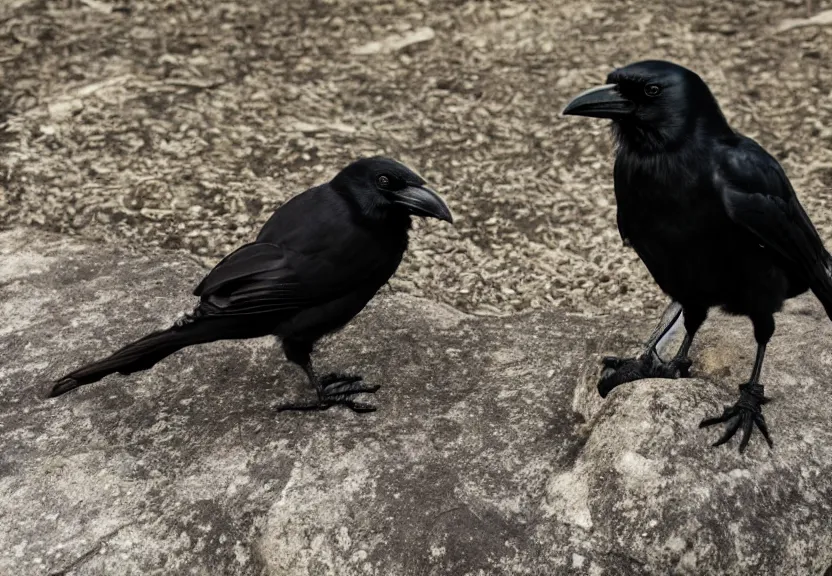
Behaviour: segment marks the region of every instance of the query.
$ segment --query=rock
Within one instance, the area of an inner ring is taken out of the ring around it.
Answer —
[[[90,8],[97,11],[105,14],[109,14],[113,12],[113,6],[99,0],[81,0],[81,2]]]
[[[65,98],[48,105],[47,109],[51,118],[51,119],[60,121],[65,119],[82,111],[84,107],[83,103],[80,99],[74,98],[69,99]],[[54,127],[52,131],[54,134]]]
[[[320,126],[310,123],[302,121],[297,121],[292,124],[292,128],[297,131],[301,132],[305,134],[313,134],[321,131],[322,129]]]
[[[379,41],[373,41],[363,45],[353,48],[351,52],[355,55],[369,55],[383,53],[390,53],[395,52],[412,45],[432,41],[435,37],[435,33],[433,29],[429,27],[422,27],[401,35],[397,34],[389,36]]]
[[[150,371],[126,377],[113,376],[55,400],[42,399],[50,379],[169,322],[194,303],[187,295],[205,270],[183,253],[134,251],[21,229],[0,232],[0,512],[0,573],[20,575],[73,574],[373,575],[558,574],[615,575],[680,574],[821,575],[832,563],[832,405],[829,401],[832,327],[812,298],[798,299],[780,316],[763,375],[772,401],[765,411],[776,445],[770,452],[757,434],[744,457],[735,447],[709,448],[719,431],[697,429],[698,421],[732,401],[754,358],[749,322],[714,314],[694,348],[694,380],[645,381],[618,389],[604,402],[594,390],[599,355],[631,349],[652,326],[638,318],[594,318],[549,311],[502,318],[468,316],[441,305],[385,291],[343,333],[324,342],[316,359],[322,368],[363,372],[368,382],[381,384],[376,414],[358,415],[337,409],[310,414],[276,414],[276,404],[310,394],[300,371],[286,363],[273,341],[222,342],[182,351]]]
[[[832,10],[824,10],[808,18],[792,18],[782,21],[777,27],[776,32],[783,32],[797,28],[812,26],[819,26],[832,25]]]

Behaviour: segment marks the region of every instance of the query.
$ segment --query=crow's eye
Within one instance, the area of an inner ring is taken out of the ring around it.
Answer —
[[[644,92],[647,96],[652,97],[658,96],[661,92],[661,87],[655,84],[649,84],[645,86]]]
[[[388,176],[382,175],[378,177],[377,182],[379,187],[383,188],[387,188],[390,184],[390,180]]]

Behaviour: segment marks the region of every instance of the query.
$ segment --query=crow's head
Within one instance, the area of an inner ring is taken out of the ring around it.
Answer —
[[[406,214],[424,217],[432,217],[452,223],[453,219],[449,208],[442,198],[428,186],[423,178],[405,165],[390,158],[378,156],[356,160],[338,173],[331,183],[336,190],[354,200],[364,215],[373,218],[382,218],[390,214]]]
[[[727,124],[714,97],[705,82],[695,73],[679,65],[663,61],[650,60],[636,63],[615,70],[608,75],[606,84],[586,91],[574,98],[563,111],[563,115],[577,115],[612,119],[614,129],[618,137],[626,143],[644,146],[667,146],[680,143],[691,137],[697,128],[706,127],[717,130],[727,129]]]

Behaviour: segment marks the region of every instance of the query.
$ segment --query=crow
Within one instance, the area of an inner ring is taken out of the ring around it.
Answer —
[[[99,380],[112,373],[129,374],[151,368],[161,360],[187,346],[227,339],[243,339],[274,335],[281,341],[286,359],[302,368],[317,394],[316,402],[282,405],[281,410],[323,410],[339,404],[358,412],[374,411],[374,406],[352,400],[353,394],[378,391],[378,386],[364,386],[361,377],[337,374],[319,376],[313,368],[310,354],[317,339],[341,328],[357,315],[396,271],[407,247],[412,216],[431,217],[452,223],[452,215],[446,203],[418,174],[399,162],[382,156],[356,160],[338,173],[329,183],[313,187],[289,200],[273,213],[252,243],[245,244],[221,260],[193,291],[200,300],[196,307],[168,329],[156,332],[129,344],[105,358],[67,374],[56,382],[48,396],[53,397]]]
[[[731,129],[708,85],[695,72],[670,62],[650,60],[632,64],[609,73],[606,84],[577,95],[563,110],[563,114],[611,119],[616,149],[614,176],[618,228],[623,239],[633,247],[661,289],[681,306],[686,334],[680,350],[663,369],[675,372],[689,366],[688,353],[696,333],[712,307],[719,307],[731,314],[747,316],[752,322],[757,351],[749,381],[741,385],[738,401],[719,416],[701,421],[700,428],[724,422],[725,430],[714,446],[726,443],[741,428],[740,453],[746,449],[755,424],[769,445],[773,445],[761,408],[767,401],[760,378],[767,344],[775,329],[774,313],[780,310],[784,301],[811,289],[832,319],[832,260],[779,163],[753,140]]]

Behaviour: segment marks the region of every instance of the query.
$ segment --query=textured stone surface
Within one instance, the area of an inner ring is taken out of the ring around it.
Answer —
[[[731,448],[710,449],[718,430],[699,431],[697,421],[731,401],[752,363],[753,343],[747,321],[714,315],[693,350],[695,380],[647,381],[619,389],[603,402],[593,389],[599,354],[631,348],[650,327],[642,321],[551,313],[480,319],[429,302],[386,291],[345,331],[320,345],[320,366],[359,371],[383,389],[373,398],[381,410],[365,416],[339,410],[310,414],[275,414],[274,405],[309,393],[298,370],[286,364],[273,341],[224,342],[181,351],[149,372],[106,380],[52,401],[41,398],[49,379],[170,321],[192,304],[187,293],[205,270],[180,252],[140,253],[18,229],[0,236],[0,574],[28,576],[52,574],[397,575],[585,574],[590,575],[690,574],[821,575],[832,563],[832,407],[829,402],[832,327],[811,298],[801,299],[780,316],[763,377],[773,401],[765,411],[776,443],[772,453],[756,435],[744,457]]]

